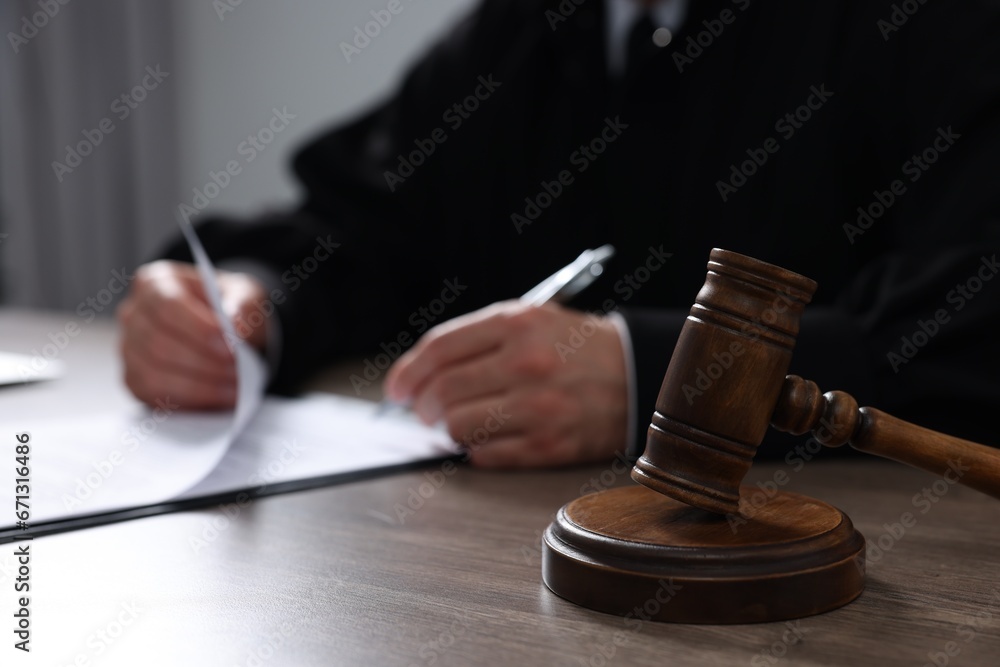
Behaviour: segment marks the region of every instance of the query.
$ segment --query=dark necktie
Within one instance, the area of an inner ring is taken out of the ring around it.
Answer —
[[[632,79],[647,61],[659,50],[652,40],[656,28],[648,12],[637,18],[630,31],[627,44],[625,78]]]

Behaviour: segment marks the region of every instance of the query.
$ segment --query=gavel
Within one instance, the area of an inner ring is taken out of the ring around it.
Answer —
[[[798,436],[810,431],[817,442],[833,448],[848,443],[856,449],[939,474],[958,468],[960,483],[1000,499],[1000,454],[998,450],[911,424],[872,407],[860,407],[851,395],[838,390],[822,394],[814,382],[787,374],[803,310],[816,290],[816,282],[795,273],[727,250],[713,249],[709,257],[707,278],[683,327],[664,378],[648,433],[646,451],[633,468],[632,479],[654,490],[699,508],[722,514],[736,514],[739,510],[739,487],[769,426]]]
[[[943,476],[952,471],[961,483],[1000,498],[1000,451],[911,424],[870,407],[859,408],[855,398],[839,390],[822,394],[816,383],[788,374],[802,313],[816,290],[816,282],[793,272],[734,252],[716,249],[710,253],[707,276],[674,347],[648,430],[646,449],[630,473],[638,484],[580,497],[561,508],[543,536],[542,573],[545,584],[560,597],[593,609],[644,620],[715,624],[778,621],[826,612],[854,601],[864,590],[866,543],[847,515],[831,506],[806,496],[779,490],[763,505],[741,503],[740,487],[769,426],[800,436],[810,430],[817,441],[832,448],[849,442],[856,449],[909,464]]]

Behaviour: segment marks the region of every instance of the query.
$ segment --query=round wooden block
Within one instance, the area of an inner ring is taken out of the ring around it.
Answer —
[[[761,491],[754,487],[743,487],[740,515],[727,517],[697,509],[640,485],[584,496],[564,506],[543,536],[543,581],[555,594],[584,607],[637,619],[702,624],[723,624],[769,622],[805,617],[838,608],[859,597],[864,587],[865,540],[843,512],[822,502],[793,493],[779,492],[757,509],[744,500]]]

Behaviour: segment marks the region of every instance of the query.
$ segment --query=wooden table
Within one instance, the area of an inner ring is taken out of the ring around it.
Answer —
[[[560,505],[598,486],[631,484],[622,465],[545,472],[501,473],[461,468],[448,477],[437,469],[259,500],[246,507],[185,512],[43,538],[33,542],[33,653],[28,657],[11,648],[11,544],[0,550],[0,638],[0,664],[63,665],[553,665],[909,665],[992,666],[1000,664],[1000,506],[981,494],[956,486],[936,494],[933,476],[881,461],[831,462],[811,461],[801,467],[779,464],[755,466],[748,482],[788,481],[782,488],[808,493],[844,509],[872,544],[868,589],[858,601],[838,611],[794,622],[743,626],[678,626],[611,617],[572,605],[551,594],[540,581],[540,534]],[[112,326],[94,322],[64,351],[71,377],[45,385],[0,390],[0,411],[5,421],[23,410],[53,414],[103,393],[109,402],[129,400],[116,385]],[[1,347],[17,352],[61,318],[0,313]],[[916,520],[909,528],[894,527],[908,511]]]

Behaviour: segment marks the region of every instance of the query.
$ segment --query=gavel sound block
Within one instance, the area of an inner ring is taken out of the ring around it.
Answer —
[[[817,284],[802,275],[735,253],[717,249],[711,252],[706,280],[682,329],[663,382],[649,429],[646,450],[630,474],[641,486],[616,489],[579,498],[562,508],[543,536],[543,580],[553,592],[577,604],[605,612],[660,621],[721,624],[778,621],[821,613],[848,604],[863,592],[865,576],[865,540],[841,510],[799,494],[778,491],[762,508],[745,500],[756,489],[746,488],[742,503],[740,486],[769,425],[798,435],[809,431],[826,446],[845,445],[944,475],[956,462],[966,469],[959,482],[1000,498],[1000,451],[917,427],[870,408],[862,408],[845,392],[821,393],[814,383],[787,374],[803,308],[810,302]]]

